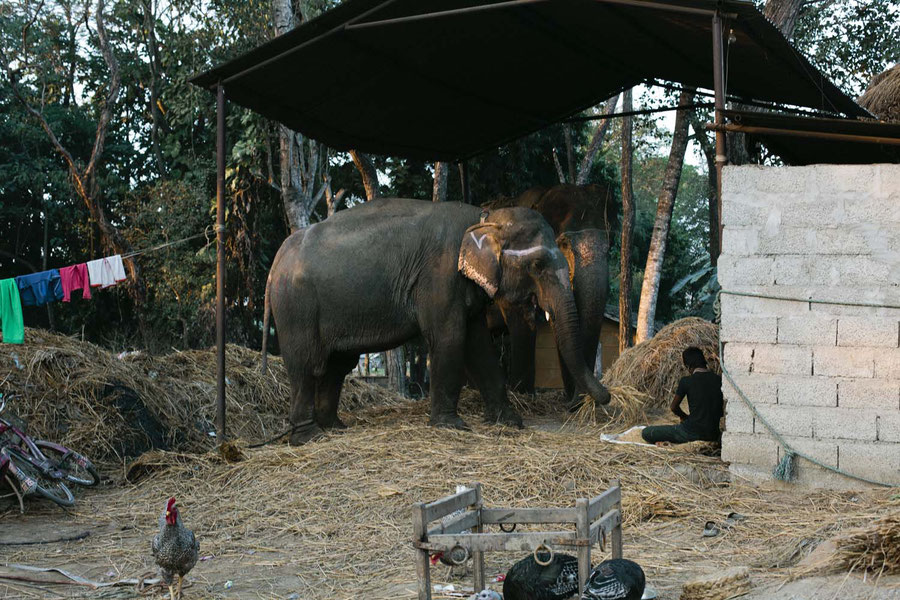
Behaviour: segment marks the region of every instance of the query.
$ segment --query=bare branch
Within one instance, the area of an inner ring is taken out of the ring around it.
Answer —
[[[120,77],[118,63],[108,39],[103,19],[104,0],[98,0],[95,17],[101,53],[110,71],[109,89],[100,116],[95,137],[95,141],[87,167],[84,172],[84,180],[90,180],[96,168],[104,147],[107,130],[120,90]]]

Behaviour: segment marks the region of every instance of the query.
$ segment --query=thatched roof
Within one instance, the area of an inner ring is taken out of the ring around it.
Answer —
[[[892,67],[873,77],[866,91],[858,98],[858,103],[882,120],[887,121],[900,122],[900,62]]]

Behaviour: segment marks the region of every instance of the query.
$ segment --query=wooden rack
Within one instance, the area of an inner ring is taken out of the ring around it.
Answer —
[[[413,507],[413,544],[415,548],[419,600],[431,600],[430,554],[443,551],[448,557],[453,549],[463,548],[472,559],[474,564],[474,587],[476,592],[485,588],[484,551],[534,551],[542,546],[551,548],[555,552],[558,547],[574,547],[577,553],[579,589],[583,589],[591,569],[591,548],[599,542],[603,550],[608,539],[610,543],[612,558],[622,558],[621,493],[619,482],[614,480],[610,488],[592,499],[578,498],[573,508],[483,508],[481,483],[475,483],[465,490],[430,503],[416,503]],[[513,531],[485,532],[485,525],[515,525],[520,524],[574,524],[574,531],[562,530],[519,532]],[[441,521],[436,527],[428,528],[433,521]],[[447,517],[460,510],[464,512],[447,519]]]

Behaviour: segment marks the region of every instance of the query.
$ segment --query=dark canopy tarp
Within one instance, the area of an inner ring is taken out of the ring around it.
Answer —
[[[873,121],[813,118],[769,113],[735,111],[725,110],[724,114],[727,120],[746,129],[751,138],[760,141],[772,152],[791,165],[804,165],[822,163],[847,164],[900,163],[900,125]]]
[[[539,129],[596,104],[620,90],[652,78],[712,89],[712,11],[718,6],[730,17],[725,28],[732,31],[726,52],[726,92],[732,96],[790,104],[852,116],[868,114],[807,62],[750,2],[705,0],[522,0],[348,0],[335,9],[250,52],[193,79],[195,84],[209,88],[222,81],[228,98],[336,148],[426,159],[462,159]]]

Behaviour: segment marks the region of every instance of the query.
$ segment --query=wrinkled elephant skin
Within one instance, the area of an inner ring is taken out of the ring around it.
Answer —
[[[521,427],[521,418],[507,401],[504,376],[486,325],[485,308],[492,298],[509,306],[531,303],[533,298],[555,318],[561,353],[580,390],[600,394],[603,387],[589,373],[577,327],[578,317],[565,257],[556,244],[554,231],[538,213],[518,206],[488,211],[469,205],[401,199],[381,199],[339,212],[325,221],[292,234],[282,245],[270,271],[267,290],[291,387],[292,445],[315,439],[325,428],[342,426],[337,414],[341,386],[361,353],[389,350],[421,334],[431,354],[431,425],[459,428],[467,427],[456,411],[464,373],[481,389],[486,420]]]

